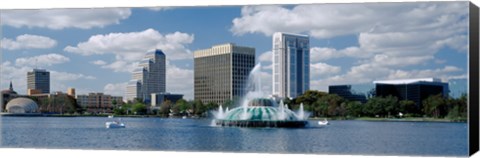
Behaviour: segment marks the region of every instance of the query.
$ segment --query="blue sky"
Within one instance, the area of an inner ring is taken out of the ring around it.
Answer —
[[[311,89],[326,91],[331,84],[345,84],[368,83],[375,80],[433,77],[440,78],[445,81],[467,77],[468,25],[468,2],[427,2],[425,3],[384,3],[293,5],[275,6],[271,5],[249,6],[175,7],[149,8],[60,9],[40,10],[2,10],[0,19],[2,30],[1,44],[2,58],[1,89],[7,89],[9,81],[13,81],[14,87],[18,93],[26,93],[26,72],[35,67],[51,70],[51,91],[65,91],[69,87],[77,88],[77,94],[97,92],[123,96],[126,84],[131,78],[131,71],[149,49],[160,48],[167,54],[167,91],[184,94],[187,99],[193,99],[193,54],[195,50],[208,48],[212,45],[233,42],[238,45],[256,47],[257,61],[262,64],[263,91],[271,92],[271,77],[271,35],[278,31],[305,34],[310,35],[311,53]]]

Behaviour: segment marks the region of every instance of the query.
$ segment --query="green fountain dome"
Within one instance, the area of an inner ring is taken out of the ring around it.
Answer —
[[[228,108],[224,111],[221,105],[214,113],[215,118],[212,123],[213,123],[217,126],[238,127],[257,127],[302,128],[308,126],[307,118],[303,109],[303,104],[300,104],[298,114],[289,109],[287,105],[284,105],[282,101],[278,104],[272,99],[266,97],[265,93],[261,91],[261,82],[260,73],[261,65],[257,64],[251,71],[248,78],[247,83],[245,88],[247,92],[242,98],[239,107],[229,110]]]
[[[298,120],[296,114],[290,110],[286,109],[285,108],[283,113],[281,109],[271,106],[251,106],[246,109],[247,113],[246,117],[244,113],[245,109],[241,107],[235,108],[226,113],[226,116],[222,119],[225,120],[242,120],[261,121],[279,121],[277,120],[286,121],[294,121]]]

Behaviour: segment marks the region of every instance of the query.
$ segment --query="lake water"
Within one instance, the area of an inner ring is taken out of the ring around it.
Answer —
[[[122,118],[128,127],[123,129],[106,129],[104,124],[109,119],[97,117],[1,117],[1,147],[69,149],[100,149],[133,150],[180,151],[209,151],[271,153],[302,153],[325,154],[397,155],[432,156],[467,156],[468,151],[467,136],[467,123],[402,122],[345,121],[330,121],[331,125],[322,127],[316,126],[314,121],[309,122],[313,127],[298,129],[268,128],[244,128],[230,127],[226,128],[210,126],[212,119],[176,119],[154,118]]]

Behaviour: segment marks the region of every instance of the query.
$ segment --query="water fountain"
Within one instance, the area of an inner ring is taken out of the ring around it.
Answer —
[[[303,104],[300,105],[300,109],[296,112],[294,112],[288,108],[288,106],[281,101],[278,105],[274,100],[270,99],[262,92],[261,88],[260,71],[261,65],[257,64],[252,70],[249,75],[246,89],[247,93],[242,99],[239,106],[230,110],[228,108],[224,111],[221,105],[218,110],[214,112],[215,119],[213,121],[215,126],[226,126],[249,127],[304,127],[308,125],[308,120],[307,122],[308,114],[303,109]]]

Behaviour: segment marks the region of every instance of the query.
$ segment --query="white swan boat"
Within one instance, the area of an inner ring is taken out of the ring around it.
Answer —
[[[329,124],[328,120],[324,119],[323,121],[318,121],[318,124],[321,125],[329,125]]]
[[[120,121],[122,120],[117,120],[119,121],[110,121],[105,123],[106,128],[125,128],[125,124],[122,122]]]

